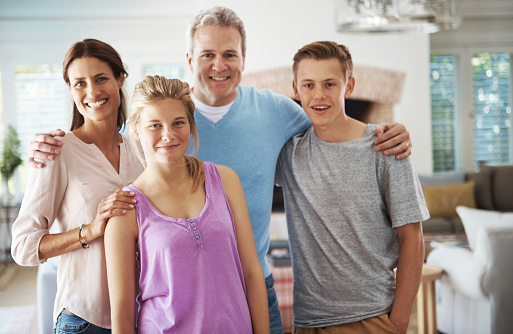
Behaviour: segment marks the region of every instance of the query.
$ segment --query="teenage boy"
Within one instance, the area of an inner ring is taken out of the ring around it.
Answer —
[[[302,132],[312,125],[299,106],[289,98],[266,90],[260,90],[240,85],[242,73],[245,67],[246,45],[246,32],[242,21],[233,10],[222,7],[215,7],[199,13],[190,23],[187,34],[187,60],[189,68],[193,74],[192,96],[196,106],[195,115],[200,144],[197,155],[200,159],[228,166],[238,174],[244,190],[258,254],[264,273],[268,293],[271,333],[283,333],[277,297],[273,285],[274,280],[266,257],[269,247],[271,210],[274,180],[277,160],[283,146],[292,135]],[[376,139],[376,150],[388,149],[383,153],[402,160],[411,154],[409,134],[401,124],[386,124],[377,131],[383,134]],[[29,158],[28,163],[33,167],[42,168],[43,164],[33,159],[50,160],[61,151],[52,145],[61,146],[62,142],[50,136],[42,135],[35,135],[28,154]],[[64,135],[59,131],[51,131],[52,135]]]
[[[283,187],[294,278],[293,305],[295,333],[406,333],[412,308],[420,283],[424,253],[422,230],[420,222],[429,218],[420,185],[409,159],[400,160],[376,152],[373,147],[376,125],[367,125],[345,115],[345,99],[350,97],[355,86],[351,56],[347,48],[332,42],[316,42],[305,46],[295,54],[293,66],[294,77],[293,86],[294,92],[313,126],[304,133],[296,135],[288,141],[280,154],[275,182]]]

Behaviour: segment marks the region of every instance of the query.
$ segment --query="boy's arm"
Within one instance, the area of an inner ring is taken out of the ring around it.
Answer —
[[[35,161],[35,159],[42,160],[54,160],[55,156],[60,154],[60,150],[59,147],[62,147],[63,143],[59,140],[54,138],[56,136],[64,136],[65,132],[59,129],[54,130],[50,130],[48,134],[35,134],[29,146],[27,157],[27,161],[29,166],[35,168],[43,168],[44,164],[40,162]]]
[[[256,250],[252,229],[243,190],[240,182],[236,173],[228,167],[216,165],[220,173],[224,189],[233,215],[235,228],[236,232],[237,246],[243,272],[246,288],[246,295],[253,327],[253,333],[269,333],[270,330],[267,295],[263,271],[260,264]]]
[[[404,125],[399,123],[381,123],[375,131],[378,137],[374,142],[376,151],[382,151],[386,155],[396,155],[396,159],[403,159],[411,155],[412,150],[410,136]]]
[[[424,246],[421,223],[410,223],[395,229],[399,239],[400,249],[396,278],[396,289],[394,302],[392,310],[390,314],[390,320],[399,332],[401,334],[405,334],[407,330],[412,308],[420,285],[421,279],[424,256]]]
[[[118,216],[110,218],[106,228],[104,237],[106,262],[110,304],[111,304],[111,322],[113,334],[128,333],[135,333],[136,319],[136,254],[136,244],[138,233],[136,210],[129,210],[125,216]]]

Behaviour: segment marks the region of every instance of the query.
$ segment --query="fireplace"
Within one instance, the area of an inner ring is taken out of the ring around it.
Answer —
[[[393,122],[394,118],[393,106],[400,101],[405,75],[403,72],[389,70],[373,67],[355,65],[353,73],[356,81],[356,86],[351,98],[346,101],[346,113],[350,116],[367,123]],[[267,88],[277,93],[293,98],[292,80],[293,76],[291,67],[284,67],[243,74],[242,84],[248,86],[254,86],[259,89]]]

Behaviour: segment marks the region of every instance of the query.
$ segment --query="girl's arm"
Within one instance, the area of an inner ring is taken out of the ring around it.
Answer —
[[[111,307],[111,325],[113,334],[122,333],[135,333],[136,318],[136,245],[138,234],[138,227],[137,223],[136,210],[129,210],[126,215],[113,217],[109,221],[105,230],[104,240],[110,303]]]
[[[246,286],[246,296],[248,303],[252,321],[254,333],[269,333],[270,330],[267,295],[263,272],[257,254],[246,202],[242,186],[236,173],[226,166],[217,166],[220,173],[223,184],[234,219],[237,242],[237,247],[240,259]]]

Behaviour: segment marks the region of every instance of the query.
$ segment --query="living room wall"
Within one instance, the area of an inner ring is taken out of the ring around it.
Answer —
[[[184,40],[187,24],[200,9],[220,4],[234,9],[245,22],[247,32],[248,46],[245,71],[249,72],[290,65],[292,56],[299,47],[315,40],[333,40],[347,45],[352,52],[355,63],[400,71],[406,74],[402,98],[395,108],[395,120],[404,123],[410,132],[414,145],[413,163],[418,173],[432,174],[429,83],[429,36],[404,34],[378,35],[357,35],[336,33],[334,23],[334,2],[330,0],[307,1],[303,0],[262,0],[258,2],[245,2],[233,0],[194,0],[186,2],[174,0],[124,1],[122,6],[103,1],[91,0],[86,3],[77,3],[59,0],[39,1],[1,1],[0,28],[0,69],[2,73],[4,110],[14,110],[13,87],[9,86],[14,65],[22,63],[61,63],[64,54],[72,43],[91,36],[111,43],[121,54],[129,69],[130,76],[127,82],[129,90],[141,79],[141,64],[162,62],[185,63],[185,44]],[[13,122],[15,118],[4,111],[4,118],[7,123]]]

